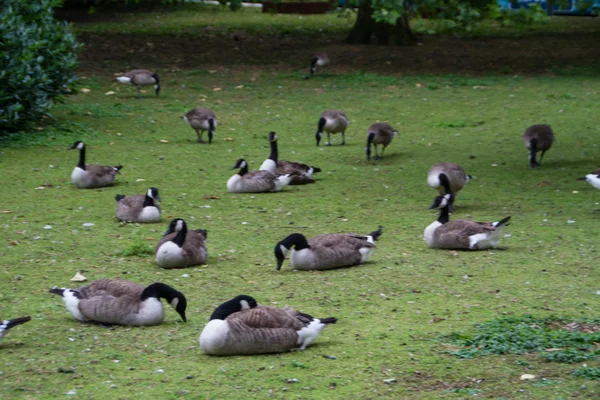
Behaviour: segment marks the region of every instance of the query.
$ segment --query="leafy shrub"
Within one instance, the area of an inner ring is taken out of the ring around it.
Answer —
[[[68,93],[68,86],[76,80],[74,72],[77,66],[77,58],[76,51],[79,46],[74,35],[67,24],[56,20],[53,15],[52,7],[60,4],[55,0],[3,0],[0,4],[0,58],[3,64],[0,74],[0,129],[15,130],[23,127],[28,121],[34,121],[47,114],[53,103],[61,100],[63,94]]]
[[[584,367],[576,368],[573,372],[573,374],[578,377],[580,377],[586,379],[596,380],[600,380],[600,367],[592,367],[582,366]]]

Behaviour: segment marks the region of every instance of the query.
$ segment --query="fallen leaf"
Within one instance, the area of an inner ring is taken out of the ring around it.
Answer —
[[[8,243],[10,244],[8,245],[14,246],[18,244],[18,242],[16,241],[12,241]]]
[[[0,212],[3,214],[8,214],[14,212],[11,210],[4,210]]]
[[[221,91],[222,89],[223,88],[215,87],[217,88],[213,88],[213,91]]]
[[[523,374],[522,376],[521,374],[520,380],[532,380],[536,378],[536,376],[531,374]]]
[[[77,272],[74,277],[70,279],[71,281],[78,282],[82,282],[87,280],[87,278],[79,272]]]
[[[247,283],[251,284],[255,284],[257,282],[253,281],[248,281]]]
[[[90,93],[91,91],[90,89],[86,88],[82,88],[81,91],[83,93]]]
[[[145,240],[150,241],[155,241],[155,239],[154,238],[146,237]]]
[[[564,350],[564,348],[547,348],[549,349],[545,349],[545,351],[549,352],[560,351]]]
[[[37,190],[43,190],[47,187],[41,186],[34,188]]]
[[[234,139],[230,137],[226,137],[222,139],[225,141],[234,141]]]
[[[112,95],[117,93],[113,91],[108,91],[110,92],[106,92],[105,95]]]
[[[237,89],[241,89],[245,86],[244,85],[240,85],[235,87]]]
[[[143,182],[147,180],[144,179],[136,179],[136,182]]]
[[[168,140],[165,140],[163,139],[159,141],[162,143],[168,143]]]

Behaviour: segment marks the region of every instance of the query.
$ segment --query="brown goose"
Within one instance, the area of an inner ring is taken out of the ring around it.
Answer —
[[[198,107],[191,110],[181,117],[183,119],[195,130],[199,143],[204,143],[202,137],[203,131],[208,131],[208,136],[209,144],[213,143],[212,142],[214,131],[218,124],[215,113],[211,109]]]
[[[27,316],[26,317],[22,317],[9,320],[4,320],[0,319],[0,341],[1,341],[11,328],[15,327],[16,326],[27,322],[31,320],[31,317]]]
[[[335,324],[338,320],[332,317],[320,319],[314,318],[310,315],[298,312],[288,307],[281,309],[275,307],[259,306],[254,298],[245,295],[241,295],[224,303],[215,309],[199,338],[200,346],[206,354],[223,356],[228,355],[242,355],[286,352],[295,349],[303,350],[317,339],[322,330],[329,324]]]
[[[157,245],[155,251],[157,264],[162,268],[182,268],[190,266],[205,264],[207,256],[207,251],[205,243],[207,236],[207,231],[202,229],[194,230],[188,230],[186,223],[183,219],[176,218],[171,221],[167,230]]]
[[[427,180],[429,186],[437,190],[441,194],[446,194],[451,192],[455,194],[462,189],[467,182],[472,178],[471,175],[466,174],[465,170],[459,165],[454,163],[444,162],[435,164],[429,169]]]
[[[115,177],[123,167],[121,165],[115,166],[104,166],[93,164],[85,164],[85,155],[86,149],[85,144],[81,141],[77,141],[68,149],[78,149],[80,153],[79,161],[77,165],[74,169],[71,176],[72,183],[78,188],[96,188],[110,186],[114,184]]]
[[[529,157],[530,165],[533,168],[540,165],[545,152],[550,149],[555,139],[553,131],[549,125],[541,124],[533,125],[526,129],[525,133],[523,135],[523,140],[526,147],[530,153]],[[541,151],[539,162],[536,159],[536,153]]]
[[[321,172],[320,168],[311,166],[301,163],[279,160],[278,159],[278,153],[277,136],[275,132],[269,132],[268,139],[270,143],[271,150],[269,158],[262,163],[259,169],[260,170],[282,175],[291,174],[292,178],[290,185],[302,185],[316,182],[312,177],[314,173]]]
[[[160,299],[166,299],[169,303],[180,315],[184,322],[186,322],[185,312],[187,303],[184,295],[166,284],[160,283],[154,283],[146,287],[129,281],[113,279],[101,279],[76,289],[59,288],[54,287],[49,292],[62,296],[64,303],[75,319],[84,322],[88,321],[109,324],[141,326],[149,326],[161,324],[164,319],[164,311]]]
[[[292,176],[291,174],[279,175],[266,171],[248,171],[248,163],[243,159],[238,159],[232,169],[240,168],[240,171],[228,179],[227,186],[229,192],[236,193],[276,192],[280,191],[291,182]]]
[[[134,196],[116,195],[115,199],[117,200],[116,216],[120,221],[146,223],[159,222],[161,213],[160,207],[155,203],[160,200],[160,199],[157,187],[150,187],[145,195],[132,195]]]
[[[311,77],[315,74],[317,70],[317,66],[321,67],[327,65],[330,61],[328,56],[327,53],[321,52],[319,53],[314,54],[311,60],[310,71],[310,76],[306,76],[306,78],[310,78]]]
[[[156,95],[158,96],[160,91],[160,83],[158,74],[157,74],[145,69],[135,69],[128,72],[123,75],[116,78],[118,82],[126,84],[131,84],[137,87],[138,93],[138,98],[141,98],[141,90],[142,86],[154,85]]]
[[[349,120],[344,112],[337,110],[331,109],[325,111],[322,113],[318,123],[318,129],[315,135],[317,147],[319,146],[323,131],[327,132],[328,141],[327,141],[326,145],[331,146],[330,138],[330,134],[342,133],[342,141],[341,145],[345,145],[345,132],[349,124]]]
[[[391,142],[393,138],[397,135],[397,131],[392,128],[390,124],[384,123],[373,123],[368,129],[368,136],[367,141],[366,152],[367,160],[370,161],[371,151],[371,145],[373,145],[375,149],[375,159],[383,159],[383,155],[386,148]],[[382,145],[381,156],[378,155],[377,150],[377,145]]]

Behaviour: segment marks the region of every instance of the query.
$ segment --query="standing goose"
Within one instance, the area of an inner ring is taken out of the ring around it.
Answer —
[[[11,328],[15,327],[16,326],[27,322],[31,320],[31,317],[27,316],[26,317],[22,317],[9,320],[4,320],[0,319],[0,341],[1,341]]]
[[[287,253],[291,250],[290,260],[293,268],[300,270],[323,270],[358,265],[366,262],[375,246],[374,242],[378,239],[382,232],[381,225],[378,230],[364,236],[349,234],[322,234],[307,240],[305,236],[299,233],[295,233],[290,235],[276,244],[274,251],[277,262],[277,270],[280,270]]]
[[[428,185],[439,192],[439,194],[447,194],[451,192],[455,194],[462,189],[467,182],[472,179],[471,175],[466,174],[465,170],[459,165],[454,163],[444,162],[435,164],[429,169],[427,180]]]
[[[306,314],[298,312],[288,307],[283,309],[267,306],[259,306],[254,298],[245,295],[241,295],[224,303],[215,309],[199,338],[200,346],[206,354],[223,356],[228,355],[244,355],[286,352],[295,349],[303,350],[317,339],[322,330],[329,324],[335,324],[338,320],[333,317],[318,319]]]
[[[429,209],[437,208],[441,210],[438,219],[429,225],[424,232],[424,238],[430,248],[474,250],[483,250],[497,247],[502,235],[503,230],[510,220],[510,216],[503,219],[498,222],[478,222],[467,220],[457,220],[449,221],[449,208],[453,200],[454,195],[450,193],[436,197]]]
[[[76,289],[59,288],[54,287],[49,292],[62,296],[64,303],[75,319],[82,322],[87,321],[108,324],[143,326],[159,325],[164,321],[164,315],[163,306],[160,299],[166,299],[186,323],[185,311],[187,306],[186,298],[182,293],[163,283],[154,283],[146,287],[129,281],[113,279],[101,279]]]
[[[155,201],[161,201],[159,196],[158,189],[154,187],[150,187],[145,195],[136,195],[132,196],[118,195],[115,198],[117,202],[116,212],[116,216],[119,220],[129,222],[137,222],[146,223],[159,222],[161,211]]]
[[[595,188],[600,190],[600,168],[593,173],[589,174],[588,173],[585,177],[577,178],[577,180],[586,181],[591,184]]]
[[[96,188],[110,186],[114,184],[115,177],[123,167],[121,165],[115,166],[102,166],[94,164],[85,164],[85,144],[81,141],[77,141],[68,149],[78,149],[80,153],[79,161],[77,165],[74,169],[71,176],[72,183],[78,188]]]
[[[167,230],[157,245],[155,251],[157,264],[162,268],[182,268],[190,266],[205,264],[207,256],[207,251],[205,243],[207,236],[207,231],[202,229],[194,230],[188,230],[186,223],[183,219],[176,218],[171,221]]]
[[[128,72],[123,75],[116,78],[118,82],[126,84],[131,84],[137,87],[138,93],[138,98],[141,98],[141,90],[142,86],[154,85],[156,95],[158,96],[160,91],[160,85],[159,78],[158,74],[152,72],[148,70],[142,69],[135,69]]]
[[[290,185],[302,185],[316,182],[312,177],[314,173],[321,172],[320,168],[311,166],[301,163],[278,160],[278,153],[277,136],[275,132],[269,132],[268,139],[270,143],[271,151],[269,158],[262,163],[259,170],[266,171],[277,174],[292,174],[292,180]]]
[[[191,110],[181,117],[185,121],[195,130],[199,143],[205,143],[202,137],[203,131],[208,131],[208,136],[209,144],[212,143],[213,136],[215,129],[218,125],[215,113],[211,109],[198,107]]]
[[[310,71],[310,75],[305,77],[307,79],[311,77],[315,74],[317,70],[317,66],[321,67],[327,65],[330,61],[328,56],[327,53],[322,52],[314,54],[311,60]]]
[[[238,159],[232,169],[240,168],[240,171],[228,179],[227,188],[231,193],[247,193],[270,192],[276,192],[280,191],[292,181],[292,174],[277,175],[268,171],[248,171],[248,163],[243,159]]]
[[[553,131],[549,125],[541,124],[533,125],[526,129],[525,133],[523,135],[523,140],[526,147],[530,153],[529,158],[531,169],[541,165],[542,159],[546,151],[550,149],[555,139]],[[541,150],[540,160],[536,162],[536,154]]]
[[[393,138],[397,135],[397,131],[392,128],[390,124],[384,123],[373,123],[368,129],[368,136],[367,141],[366,152],[367,160],[370,161],[371,151],[371,145],[374,145],[375,153],[375,159],[383,159],[383,155],[386,148],[391,142]],[[378,155],[377,149],[377,145],[382,145],[381,156]]]
[[[349,124],[349,120],[344,112],[337,110],[330,109],[325,111],[322,113],[318,123],[318,129],[315,136],[317,146],[319,146],[323,131],[327,132],[328,141],[327,141],[326,145],[331,146],[330,138],[330,134],[342,133],[342,141],[341,145],[345,145],[345,131]]]

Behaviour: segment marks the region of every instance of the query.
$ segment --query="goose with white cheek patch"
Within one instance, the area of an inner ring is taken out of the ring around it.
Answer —
[[[591,184],[595,188],[600,190],[600,168],[593,173],[589,174],[588,173],[585,177],[577,178],[577,180],[584,181],[586,181]]]
[[[483,250],[497,247],[502,237],[503,230],[508,224],[511,217],[507,217],[497,222],[478,222],[467,220],[449,220],[449,208],[453,199],[453,194],[451,193],[436,197],[429,209],[440,208],[440,214],[437,220],[430,224],[424,231],[424,239],[430,248],[473,250]]]
[[[154,187],[150,187],[145,195],[132,195],[134,196],[116,195],[115,199],[117,200],[116,216],[119,220],[128,222],[151,223],[160,221],[161,211],[156,202],[160,200],[158,189]]]
[[[327,325],[336,323],[337,319],[333,317],[318,319],[287,307],[282,309],[274,307],[258,305],[254,298],[244,295],[240,295],[216,308],[202,332],[199,340],[200,346],[204,353],[211,355],[225,356],[230,355],[247,355],[285,352],[296,349],[303,350],[315,341],[321,332]]]
[[[138,98],[142,99],[141,92],[141,87],[146,86],[153,85],[155,90],[156,96],[158,96],[161,88],[160,85],[160,80],[158,74],[148,70],[144,69],[134,69],[116,78],[117,81],[124,84],[131,84],[137,87],[138,93]]]
[[[341,145],[345,145],[345,132],[350,122],[348,118],[344,112],[339,110],[330,109],[323,112],[318,122],[318,128],[315,135],[317,148],[319,146],[324,131],[327,133],[327,146],[331,146],[330,134],[342,133],[342,140]]]
[[[227,188],[230,193],[248,193],[271,192],[279,192],[286,186],[290,184],[293,174],[288,174],[280,175],[267,171],[249,171],[247,162],[243,159],[238,159],[232,169],[240,169],[238,173],[229,178],[227,182]]]
[[[319,53],[314,54],[311,60],[310,70],[309,71],[310,75],[309,76],[305,76],[305,79],[311,78],[317,71],[317,66],[321,67],[325,66],[329,64],[330,60],[327,53],[321,52]]]
[[[383,234],[381,225],[378,230],[364,236],[352,234],[322,234],[307,240],[305,236],[299,233],[295,233],[290,235],[276,244],[274,251],[277,263],[277,270],[280,270],[287,255],[291,250],[290,259],[292,268],[299,270],[324,270],[359,265],[366,262],[375,247],[375,241]]]
[[[8,332],[9,330],[18,325],[23,324],[31,320],[31,317],[27,316],[26,317],[22,317],[9,320],[4,320],[0,319],[0,343],[4,337]]]
[[[428,173],[427,180],[428,185],[439,192],[440,195],[452,193],[456,196],[457,192],[459,192],[472,177],[466,173],[463,167],[455,163],[444,162],[435,164],[431,167]],[[453,203],[448,211],[453,212]]]
[[[215,113],[211,109],[198,107],[188,111],[184,116],[180,117],[189,124],[196,133],[198,143],[205,143],[202,137],[204,131],[207,131],[208,139],[208,143],[211,145],[215,130],[218,124]]]
[[[185,313],[187,305],[186,298],[182,293],[163,283],[154,283],[146,287],[129,281],[113,279],[99,279],[77,289],[60,288],[54,287],[49,292],[61,296],[68,310],[77,321],[132,326],[150,326],[162,324],[164,317],[163,305],[160,300],[164,299],[178,312],[185,323],[186,317]]]
[[[71,176],[72,183],[78,188],[97,188],[110,186],[114,185],[115,177],[123,167],[121,165],[115,166],[104,166],[93,164],[85,164],[86,146],[82,141],[77,141],[68,149],[78,149],[80,153],[79,161],[77,165],[74,169]]]
[[[282,174],[280,175],[292,174],[292,179],[290,185],[300,185],[314,183],[313,174],[321,171],[320,168],[301,163],[279,160],[278,157],[278,153],[277,134],[274,132],[270,132],[268,138],[271,150],[270,155],[260,166],[259,170],[264,171],[268,171],[275,174]]]
[[[555,139],[554,133],[550,125],[543,124],[536,124],[538,125],[533,125],[526,129],[523,135],[523,140],[526,147],[529,151],[529,160],[531,168],[534,168],[540,166],[543,157],[546,151],[550,149]],[[539,151],[542,151],[538,162],[536,156]]]
[[[207,231],[202,229],[194,230],[188,230],[186,223],[183,219],[175,218],[170,223],[168,229],[160,240],[156,247],[156,263],[162,268],[183,268],[197,265],[206,264],[207,250],[205,242],[207,237]]]

